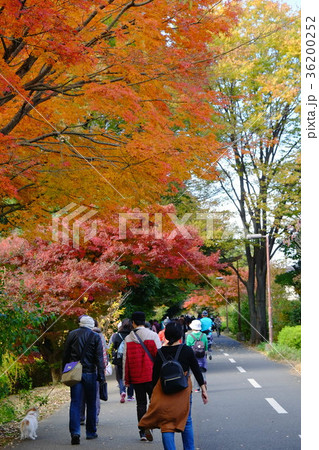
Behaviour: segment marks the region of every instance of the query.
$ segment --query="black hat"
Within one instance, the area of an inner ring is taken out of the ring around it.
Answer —
[[[145,313],[141,311],[137,311],[132,313],[131,320],[135,322],[135,323],[140,322],[145,322]]]

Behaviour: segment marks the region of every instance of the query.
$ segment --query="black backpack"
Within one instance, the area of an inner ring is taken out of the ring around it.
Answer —
[[[121,339],[121,341],[116,349],[113,348],[112,355],[112,363],[115,365],[122,365],[123,358],[124,344],[124,339],[123,337],[119,332],[118,335]]]
[[[192,347],[196,357],[199,358],[203,358],[205,355],[205,345],[203,341],[201,339],[203,335],[203,333],[202,332],[198,340],[192,333],[191,335],[195,341]]]
[[[178,361],[179,356],[182,348],[184,344],[180,344],[178,348],[174,359],[167,360],[160,349],[157,350],[163,362],[160,372],[160,378],[162,389],[165,394],[171,394],[176,393],[188,387],[188,371],[185,376],[182,365]]]

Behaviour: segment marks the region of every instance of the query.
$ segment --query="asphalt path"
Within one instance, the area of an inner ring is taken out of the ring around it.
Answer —
[[[200,393],[193,393],[192,414],[196,449],[205,450],[233,450],[238,449],[261,450],[296,450],[301,448],[300,377],[292,367],[286,364],[271,361],[261,354],[221,334],[220,338],[214,335],[213,353],[212,360],[208,360],[207,381],[208,385],[209,403],[203,406]],[[117,384],[113,376],[108,378],[109,400],[101,403],[100,421],[98,428],[98,439],[89,441],[85,439],[85,430],[82,426],[81,449],[113,449],[130,450],[139,449],[143,446],[153,450],[162,449],[160,430],[154,430],[154,442],[140,442],[138,434],[135,402],[120,404]],[[29,449],[48,450],[70,448],[70,436],[68,430],[68,403],[51,416],[39,423],[38,438],[34,441],[27,440],[19,442],[14,445],[19,450]],[[180,435],[176,434],[175,438],[177,450],[183,449]]]

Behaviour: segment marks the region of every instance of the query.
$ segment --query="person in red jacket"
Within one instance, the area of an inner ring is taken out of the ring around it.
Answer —
[[[137,409],[137,418],[139,422],[147,410],[147,395],[150,400],[153,387],[152,380],[153,364],[157,351],[157,349],[161,347],[161,343],[157,333],[145,327],[145,312],[137,311],[133,313],[131,318],[133,329],[125,339],[123,358],[123,370],[125,386],[133,385],[135,393]],[[153,440],[151,430],[139,428],[140,441]],[[139,338],[143,341],[144,346],[146,347],[147,351],[143,348]]]

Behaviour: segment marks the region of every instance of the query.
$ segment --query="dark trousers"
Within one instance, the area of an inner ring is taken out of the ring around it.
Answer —
[[[147,382],[145,383],[133,384],[133,387],[135,392],[137,411],[137,416],[138,422],[139,422],[147,410],[147,394],[150,401],[150,399],[152,394],[153,386],[152,382]],[[144,431],[144,429],[140,427],[140,430]]]

